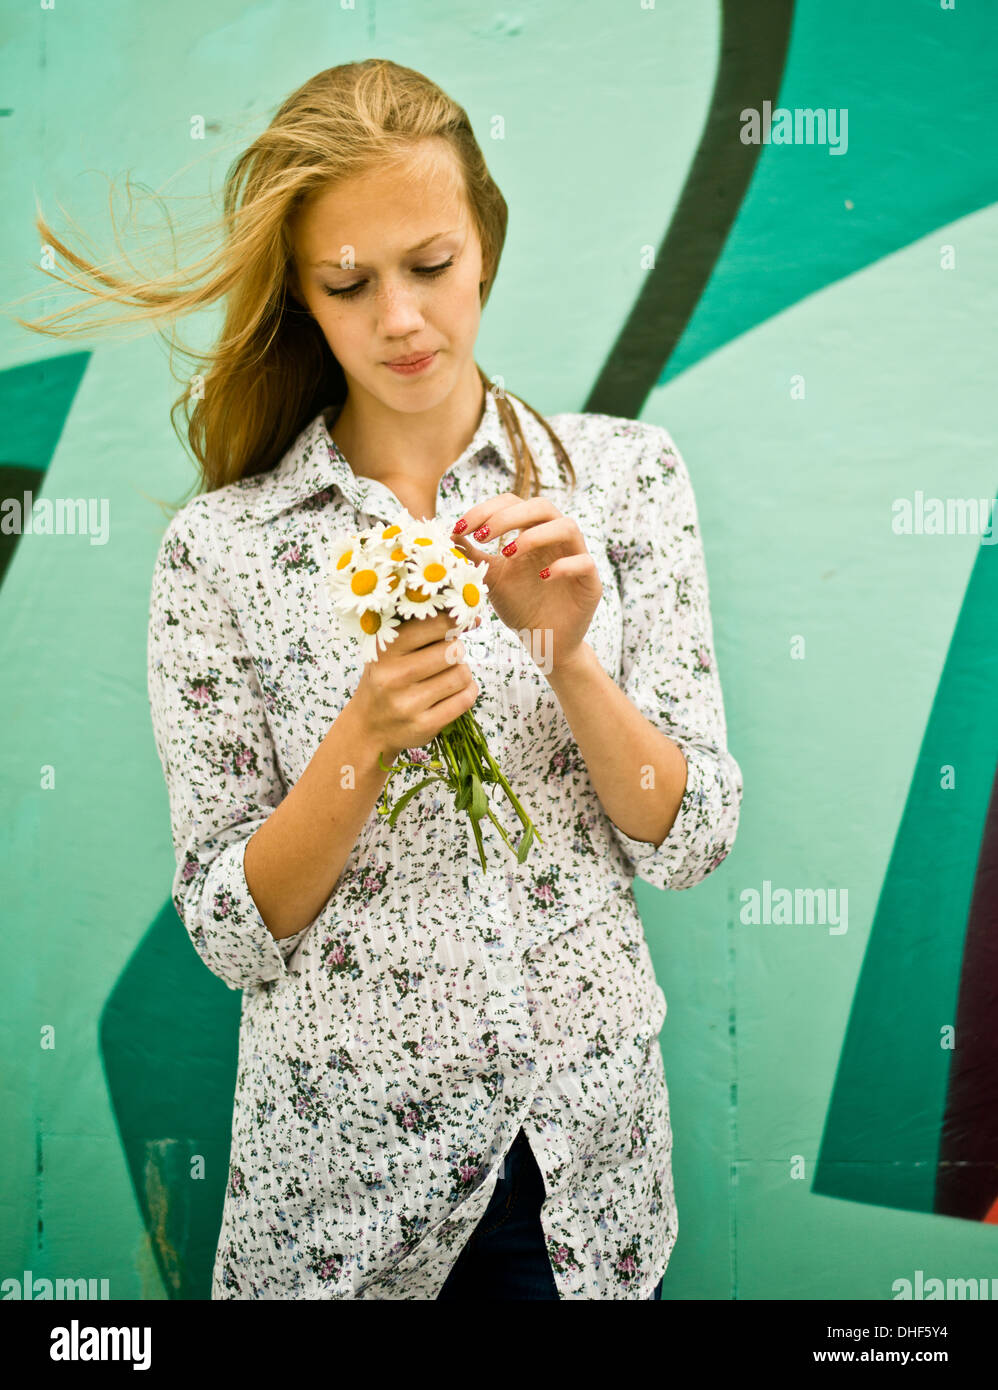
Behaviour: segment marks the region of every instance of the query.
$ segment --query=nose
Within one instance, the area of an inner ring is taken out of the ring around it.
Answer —
[[[379,328],[385,338],[400,338],[417,331],[423,326],[424,321],[419,303],[419,292],[418,288],[395,284],[386,286],[378,295]]]

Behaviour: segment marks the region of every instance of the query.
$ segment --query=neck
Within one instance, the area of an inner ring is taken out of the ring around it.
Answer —
[[[469,444],[481,420],[484,406],[484,387],[475,362],[471,361],[450,394],[429,410],[418,412],[398,412],[369,395],[348,395],[329,432],[356,476],[372,478],[390,485],[393,480],[408,481],[434,492],[444,472]]]

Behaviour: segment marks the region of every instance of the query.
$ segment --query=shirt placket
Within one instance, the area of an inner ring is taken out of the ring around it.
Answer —
[[[487,963],[487,1015],[502,1056],[527,1083],[537,1066],[535,1041],[531,1025],[522,953],[525,944],[504,906],[505,894],[495,906],[484,900],[471,904],[469,891],[468,904],[472,919],[481,932]],[[500,490],[495,462],[487,455],[466,457],[447,471],[456,484],[447,497],[458,501],[464,510]],[[402,503],[387,486],[374,479],[355,478],[343,487],[344,495],[357,512],[391,524],[402,519]],[[466,877],[468,883],[478,864],[477,849],[469,840]]]

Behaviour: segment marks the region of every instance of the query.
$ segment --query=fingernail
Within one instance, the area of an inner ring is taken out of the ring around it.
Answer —
[[[546,579],[550,577],[550,568],[545,568],[540,572],[539,577],[542,579]]]
[[[461,534],[467,527],[467,523],[462,517],[455,525],[452,530],[452,534]]]
[[[502,548],[501,553],[505,556],[512,556],[516,551],[516,543],[515,540]]]
[[[474,532],[473,531],[474,538],[479,541],[485,540],[489,534],[489,528],[488,524],[484,524]]]

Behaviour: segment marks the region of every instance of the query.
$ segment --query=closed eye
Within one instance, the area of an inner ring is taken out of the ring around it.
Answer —
[[[434,278],[440,275],[453,265],[455,259],[452,257],[438,266],[426,267],[414,267],[414,273],[430,278]],[[350,297],[358,293],[363,288],[365,281],[358,284],[344,289],[334,289],[324,286],[324,293],[332,297]]]

